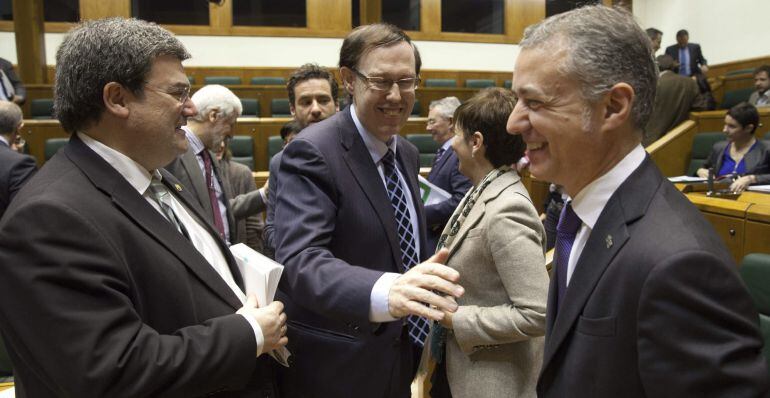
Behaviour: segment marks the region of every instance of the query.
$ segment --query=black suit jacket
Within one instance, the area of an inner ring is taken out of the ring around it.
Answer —
[[[5,73],[13,87],[16,96],[26,99],[27,94],[26,89],[16,73],[11,62],[4,59],[0,57],[0,69]],[[22,104],[25,101],[21,101]]]
[[[690,55],[690,68],[691,74],[689,75],[701,74],[700,65],[707,65],[707,62],[702,53],[700,45],[696,43],[688,43],[687,45]],[[679,63],[679,48],[678,44],[666,47],[665,54],[670,56]]]
[[[435,250],[442,230],[457,206],[472,185],[469,179],[460,173],[458,168],[459,162],[457,155],[451,146],[450,146],[434,166],[432,167],[427,179],[432,183],[451,194],[450,198],[442,202],[425,207],[425,213],[427,228],[427,235],[428,249]]]
[[[35,161],[32,157],[13,151],[4,141],[0,141],[0,217],[1,219],[10,202],[30,177],[32,177],[37,169]]]
[[[400,247],[392,208],[384,184],[347,108],[322,122],[309,126],[286,147],[281,159],[275,218],[277,260],[285,265],[280,293],[289,321],[289,350],[293,353],[294,362],[282,381],[283,392],[290,396],[317,397],[403,397],[408,395],[413,372],[411,343],[405,337],[403,321],[374,324],[369,322],[371,288],[384,272],[401,272]],[[424,222],[417,184],[419,165],[417,148],[398,136],[396,153],[397,161],[411,189],[411,195],[420,219],[420,237],[424,237]],[[420,247],[425,248],[424,238]]]
[[[275,197],[277,193],[279,183],[278,176],[283,150],[281,150],[272,157],[269,162],[268,191],[268,198],[266,206],[266,216],[265,227],[263,233],[263,240],[265,251],[269,256],[274,257],[275,255],[275,208],[276,202]]]
[[[745,163],[746,169],[745,175],[755,175],[757,179],[757,184],[766,184],[770,183],[770,151],[764,141],[758,139],[756,143],[745,155],[743,159]],[[714,144],[708,158],[702,167],[707,169],[713,167],[716,174],[718,174],[722,167],[724,159],[724,152],[729,141],[721,141]]]
[[[762,341],[758,329],[758,316],[726,248],[711,226],[693,205],[663,177],[648,156],[611,197],[590,234],[571,279],[561,309],[555,314],[555,276],[550,286],[547,316],[546,341],[543,366],[537,389],[539,397],[760,397],[768,390],[767,366],[761,353]]]
[[[69,144],[49,161],[11,204],[0,226],[0,329],[14,365],[17,397],[142,397],[146,396],[193,397],[221,391],[219,397],[254,397],[263,386],[271,387],[268,360],[255,358],[256,344],[252,328],[242,316],[234,313],[242,305],[229,287],[198,251],[109,164],[84,144],[76,135]],[[177,196],[200,221],[204,216],[183,189]],[[217,239],[238,285],[243,281],[223,241]],[[176,192],[177,180],[162,170],[163,180],[171,192]]]

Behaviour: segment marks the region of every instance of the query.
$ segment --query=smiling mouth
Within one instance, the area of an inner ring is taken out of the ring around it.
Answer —
[[[379,108],[380,111],[387,117],[396,117],[401,115],[402,113],[402,108],[390,109],[392,108]]]
[[[548,146],[548,142],[538,142],[536,143],[527,143],[527,151],[537,151],[542,149]]]

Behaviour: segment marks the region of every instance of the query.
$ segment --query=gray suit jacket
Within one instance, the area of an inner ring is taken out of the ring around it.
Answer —
[[[770,151],[764,141],[758,139],[756,145],[745,154],[743,159],[746,167],[746,175],[756,175],[757,180],[757,184],[766,184],[770,183]],[[718,174],[723,165],[725,149],[729,141],[721,141],[714,144],[712,151],[702,167],[707,169],[713,167],[716,174]]]
[[[37,169],[35,161],[31,156],[18,153],[9,148],[3,141],[0,141],[0,219],[13,198],[29,178],[33,176]]]
[[[549,291],[546,337],[543,368],[538,383],[538,396],[542,398],[571,397],[579,398],[706,397],[761,397],[768,392],[768,369],[761,351],[762,341],[758,327],[758,316],[753,303],[737,273],[737,268],[723,242],[700,213],[660,172],[648,156],[611,197],[594,226],[578,261],[558,313],[555,308],[556,295],[554,275]]]
[[[229,185],[229,190],[225,186],[225,191],[230,193],[232,197],[238,198],[258,190],[251,170],[247,166],[231,160],[229,161],[224,160],[219,162],[221,173],[225,184]],[[236,225],[238,241],[245,243],[255,250],[263,253],[262,233],[264,226],[261,214],[253,214],[244,218],[236,219]]]
[[[454,398],[471,397],[535,397],[535,386],[542,361],[547,293],[549,280],[545,266],[544,253],[545,231],[527,192],[515,171],[511,171],[494,180],[483,192],[463,223],[455,239],[449,247],[450,253],[447,265],[459,271],[465,294],[457,300],[459,307],[453,318],[453,329],[448,335],[446,352],[448,381]]]

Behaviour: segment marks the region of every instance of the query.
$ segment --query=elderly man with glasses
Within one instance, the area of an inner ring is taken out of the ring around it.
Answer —
[[[458,273],[441,264],[447,253],[440,253],[426,262],[420,263],[432,254],[425,241],[425,222],[417,184],[418,154],[415,147],[398,136],[411,112],[419,79],[420,61],[419,52],[406,34],[392,25],[376,24],[357,28],[346,37],[341,48],[339,66],[344,88],[352,99],[350,106],[331,117],[308,127],[285,148],[279,171],[280,184],[276,200],[276,259],[286,266],[279,296],[292,320],[288,332],[294,361],[280,376],[283,397],[330,397],[353,396],[405,397],[409,395],[409,388],[428,329],[428,320],[441,320],[444,311],[454,311],[457,307],[453,300],[444,296],[460,296],[464,290],[457,284]]]

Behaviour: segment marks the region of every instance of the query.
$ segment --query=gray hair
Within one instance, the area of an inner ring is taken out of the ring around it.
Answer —
[[[633,126],[640,131],[646,124],[652,111],[658,75],[657,67],[652,57],[651,43],[645,31],[641,29],[627,10],[600,6],[587,6],[551,17],[526,29],[520,45],[521,49],[541,48],[545,45],[566,45],[567,55],[558,69],[564,76],[576,79],[582,85],[581,94],[584,100],[594,104],[617,83],[625,82],[633,88],[635,95],[631,110]]]
[[[239,98],[230,90],[222,85],[213,84],[207,85],[195,92],[191,99],[198,111],[197,115],[190,119],[200,122],[205,121],[208,117],[210,112],[214,109],[218,109],[224,118],[235,112],[236,116],[240,116],[242,112],[242,104]]]
[[[13,133],[18,127],[22,121],[23,116],[21,108],[15,103],[8,101],[0,101],[0,135],[8,135]]]
[[[54,93],[54,107],[56,116],[65,130],[71,133],[88,127],[100,119],[105,108],[103,100],[103,90],[105,85],[111,82],[119,83],[137,95],[143,95],[143,86],[155,58],[166,55],[174,56],[181,61],[191,56],[177,38],[170,32],[156,24],[136,19],[109,18],[80,23],[67,34],[57,52],[56,59],[56,75]]]
[[[447,119],[452,118],[456,110],[461,104],[460,100],[456,96],[452,96],[432,101],[429,105],[429,109],[436,109],[439,115]]]

